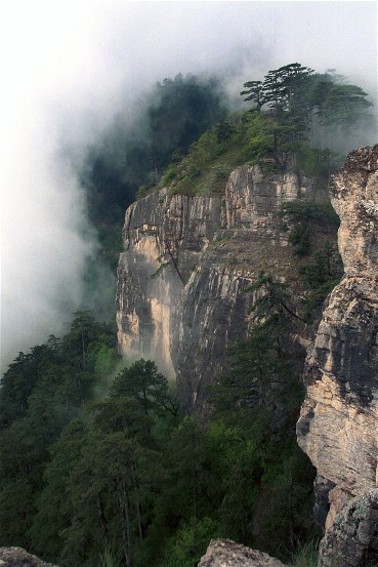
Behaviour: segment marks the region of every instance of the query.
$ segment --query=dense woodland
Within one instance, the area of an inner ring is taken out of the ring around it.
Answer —
[[[234,344],[229,353],[229,369],[208,392],[210,417],[189,415],[178,399],[174,386],[161,375],[152,360],[123,361],[117,354],[115,324],[98,322],[89,310],[76,311],[64,337],[50,336],[46,343],[18,355],[2,378],[0,405],[0,545],[19,545],[63,567],[146,567],[194,567],[213,536],[224,536],[271,553],[296,565],[309,565],[319,532],[312,520],[312,483],[315,471],[296,444],[295,425],[305,390],[300,378],[304,352],[286,349],[281,340],[292,320],[286,306],[286,287],[274,281],[274,274],[262,274],[254,286],[264,291],[255,309],[263,316],[244,340]],[[242,91],[247,111],[230,112],[221,83],[215,79],[204,81],[194,76],[164,80],[146,101],[144,113],[129,132],[109,132],[102,145],[90,148],[82,183],[87,193],[90,220],[98,226],[102,258],[113,270],[119,250],[123,211],[134,198],[165,184],[173,192],[206,194],[219,191],[231,169],[242,163],[259,164],[267,173],[290,171],[315,176],[321,190],[328,182],[330,172],[341,163],[338,134],[353,136],[369,117],[370,106],[366,93],[333,72],[319,74],[296,63],[269,72],[263,80],[246,82]],[[282,222],[291,225],[289,237],[307,295],[296,316],[303,325],[310,325],[327,293],[343,274],[333,241],[318,246],[313,240],[312,223],[324,223],[335,228],[338,220],[327,202],[311,204],[300,197],[282,208]],[[92,274],[87,289],[97,287],[96,274]]]

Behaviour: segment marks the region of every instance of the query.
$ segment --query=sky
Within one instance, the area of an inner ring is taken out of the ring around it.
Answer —
[[[77,177],[87,147],[98,140],[119,110],[135,113],[142,94],[156,82],[180,73],[218,73],[231,76],[229,89],[238,94],[243,82],[264,76],[268,70],[297,61],[320,72],[333,68],[370,92],[377,92],[377,3],[360,1],[298,2],[232,2],[131,2],[113,1],[19,2],[2,0],[1,5],[1,149],[0,153],[1,197],[1,343],[2,372],[18,352],[45,341],[51,333],[59,336],[75,310],[83,301],[83,274],[86,260],[93,257],[97,244],[94,230],[86,219],[84,198]],[[65,159],[63,148],[68,148],[75,161]]]

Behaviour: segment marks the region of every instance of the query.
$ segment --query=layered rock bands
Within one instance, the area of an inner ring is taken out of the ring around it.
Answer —
[[[228,344],[246,335],[254,294],[247,289],[261,271],[274,275],[280,281],[295,280],[297,276],[286,233],[282,231],[278,214],[282,203],[313,192],[311,181],[304,179],[300,182],[295,174],[263,176],[258,167],[240,167],[231,174],[223,194],[218,196],[200,196],[170,195],[165,188],[136,202],[127,210],[124,229],[124,250],[119,261],[117,305],[118,336],[121,353],[128,357],[143,357],[155,360],[161,371],[169,377],[177,379],[182,398],[189,408],[200,407],[204,399],[204,389],[223,369]]]

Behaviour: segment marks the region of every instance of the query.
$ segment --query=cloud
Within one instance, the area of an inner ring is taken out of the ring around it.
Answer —
[[[231,78],[229,87],[237,93],[243,81],[262,76],[270,69],[298,60],[318,71],[333,68],[371,89],[376,89],[377,49],[377,9],[374,2],[20,2],[14,1],[1,4],[2,38],[2,148],[2,287],[1,340],[3,361],[9,362],[19,350],[26,350],[52,333],[60,334],[63,323],[83,301],[82,277],[86,259],[93,257],[96,244],[93,231],[86,219],[84,198],[76,177],[88,145],[95,142],[111,124],[118,111],[131,116],[137,111],[139,99],[156,81],[182,73],[227,73]],[[68,147],[70,159],[65,158]]]

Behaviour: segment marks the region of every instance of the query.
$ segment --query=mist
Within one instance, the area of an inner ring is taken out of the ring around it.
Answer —
[[[141,102],[156,82],[183,73],[218,75],[225,78],[230,99],[242,102],[239,93],[244,81],[263,77],[267,71],[297,60],[319,72],[333,68],[367,90],[375,102],[377,95],[377,8],[375,2],[78,2],[24,3],[14,1],[1,4],[2,131],[1,276],[1,349],[2,371],[17,354],[46,339],[51,334],[61,335],[73,311],[88,303],[84,281],[88,263],[93,262],[98,248],[96,230],[88,220],[86,199],[80,181],[88,148],[102,143],[120,115],[125,129],[137,119]],[[93,295],[91,308],[101,311],[101,288]],[[360,143],[375,143],[377,134],[373,130]],[[114,276],[104,273],[103,280],[111,287]]]

